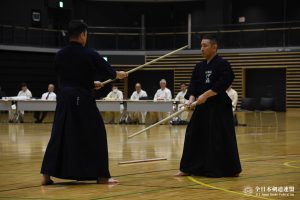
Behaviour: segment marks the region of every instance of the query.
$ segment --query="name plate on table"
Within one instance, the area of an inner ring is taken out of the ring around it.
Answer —
[[[18,110],[29,111],[55,111],[56,107],[56,101],[44,100],[25,100],[23,101],[17,101],[17,108]]]
[[[122,101],[109,101],[101,100],[97,100],[96,103],[99,110],[100,111],[107,111],[116,112],[120,112],[120,105]]]
[[[171,112],[173,109],[173,101],[147,101],[141,100],[139,101],[127,101],[127,111],[130,112],[139,112],[143,111],[152,112]]]

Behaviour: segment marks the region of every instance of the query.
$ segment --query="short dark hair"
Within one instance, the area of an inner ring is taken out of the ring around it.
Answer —
[[[21,82],[21,87],[27,87],[27,85],[24,81],[22,84]]]
[[[181,85],[179,86],[184,85],[186,86],[187,84],[183,82],[179,84]]]
[[[202,39],[202,40],[205,39],[210,40],[210,43],[213,44],[217,44],[218,46],[218,40],[216,36],[212,34],[207,34],[203,36]]]
[[[69,22],[68,29],[68,34],[69,38],[71,38],[78,37],[82,32],[86,32],[88,28],[88,25],[82,20],[72,20]]]

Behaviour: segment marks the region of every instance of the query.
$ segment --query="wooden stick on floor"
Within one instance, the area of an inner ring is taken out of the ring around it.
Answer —
[[[135,160],[129,161],[125,161],[117,163],[120,165],[125,164],[132,164],[136,163],[151,162],[156,161],[167,160],[167,158],[153,158],[149,159]]]
[[[128,71],[127,70],[128,76],[131,72],[132,73],[136,71],[143,68],[144,67],[156,62],[162,59],[164,59],[164,58],[176,53],[188,47],[188,45],[184,46],[180,48],[166,54],[150,61],[144,64],[132,69]],[[115,80],[110,79],[108,80],[107,80],[101,83],[104,85],[113,81]]]
[[[182,109],[174,113],[168,117],[152,125],[151,125],[144,129],[132,134],[128,136],[129,139],[138,135],[146,131],[159,125],[170,120],[175,117],[179,115],[183,112],[188,110],[188,108],[183,108],[185,109]]]

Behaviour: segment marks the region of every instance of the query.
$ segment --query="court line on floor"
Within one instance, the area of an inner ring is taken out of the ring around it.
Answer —
[[[25,187],[15,188],[8,189],[0,190],[0,194],[2,192],[7,192],[16,190],[29,189],[30,188],[41,187],[41,185],[36,185],[32,186],[29,186]]]
[[[163,170],[158,170],[143,172],[137,173],[133,173],[125,174],[114,176],[115,177],[121,177],[133,175],[137,175],[144,174],[153,173],[167,171],[177,170],[175,169],[165,169]],[[29,189],[27,188],[41,187],[41,185],[35,185],[33,186],[29,186],[25,187],[15,188],[0,190],[0,194],[2,192],[4,192],[16,190]],[[72,180],[71,182],[73,182]]]
[[[205,187],[212,188],[218,190],[224,191],[224,192],[236,194],[256,198],[268,200],[270,200],[270,198],[268,198],[257,196],[246,194],[239,192],[228,190],[224,188],[214,186],[200,181],[190,176],[188,176],[188,179],[193,182],[203,186]],[[294,166],[289,164],[295,162],[300,162],[298,161],[287,161],[289,162],[285,162],[284,165],[289,167],[296,168],[300,168],[300,167]],[[261,178],[265,176],[257,176],[255,177],[250,177],[244,178],[242,179],[257,178]],[[260,160],[251,160],[254,158],[245,158],[247,159],[243,159],[245,161],[249,160],[254,161],[262,161]],[[214,182],[212,183],[217,183],[229,181],[231,180],[225,180],[221,181]],[[282,175],[282,172],[281,174],[268,175],[266,176]],[[275,160],[276,158],[272,159],[268,159],[271,160]],[[281,159],[280,157],[279,159]],[[242,158],[241,160],[242,162]]]
[[[169,190],[172,188],[168,189],[163,188],[163,189],[160,188],[158,189],[145,190],[138,192],[132,192],[120,194],[115,195],[107,196],[96,198],[92,198],[89,200],[94,200],[107,199],[120,197],[125,196],[138,195],[142,195],[146,193],[156,192],[165,190]]]
[[[132,173],[117,175],[113,177],[123,177],[133,175],[138,175],[152,173],[167,171],[179,170],[176,168],[172,168],[172,169],[156,170],[144,172],[136,173]],[[4,192],[9,191],[25,189],[37,187],[40,187],[40,185],[36,185],[34,186],[18,188],[7,189],[5,190],[0,190],[0,192]],[[257,161],[261,161],[259,160],[253,160],[251,159],[256,159],[259,157],[249,157],[251,158],[245,158],[240,160],[243,161],[252,161],[250,162]],[[274,158],[272,159],[268,159],[271,160],[276,159]],[[262,157],[264,156],[260,156],[260,158]],[[263,161],[265,161],[264,159]]]
[[[288,173],[283,173],[271,174],[256,176],[246,177],[240,176],[235,178],[231,178],[220,180],[219,180],[216,178],[217,181],[212,181],[207,184],[221,183],[233,181],[237,179],[241,180],[256,179],[260,178],[271,177],[280,175],[295,174],[299,174],[299,172],[286,172]]]
[[[205,187],[211,188],[213,189],[222,191],[228,193],[240,195],[248,197],[258,198],[259,199],[270,200],[272,199],[268,198],[257,196],[252,195],[234,191],[225,189],[225,188],[218,187],[208,184],[205,183],[194,178],[190,176],[186,177],[191,181]]]
[[[27,197],[29,198],[25,197],[3,197],[5,196],[1,197],[0,195],[0,199],[15,199],[13,200],[17,199],[21,200],[22,199],[28,200],[26,199],[33,200],[71,200],[73,199],[69,199],[63,198],[65,199],[59,198],[47,198],[41,197],[43,198],[39,197],[34,197],[36,198],[32,197]]]
[[[132,192],[107,196],[96,198],[91,199],[93,200],[104,199],[108,199],[117,197],[128,196],[134,195],[141,194],[141,195],[145,193],[156,192],[167,190],[186,189],[196,189],[198,190],[200,188],[191,188],[191,186],[195,186],[200,184],[198,183],[197,183],[194,185],[189,185],[178,187],[165,187],[163,188],[159,185],[156,186],[152,185],[153,186],[147,185],[129,185],[120,183],[121,186],[128,186],[139,187],[137,186],[144,187],[151,187],[155,188],[156,187],[160,187],[160,189],[145,190],[141,192]],[[235,193],[241,194],[248,197],[254,197],[267,200],[271,200],[272,199],[260,197],[247,195],[242,193],[237,192]],[[280,174],[273,174],[269,175],[266,176],[269,176],[282,175]],[[261,178],[256,176],[257,177],[251,177],[245,178],[243,179],[254,178]],[[219,182],[223,182],[230,181],[232,180],[225,180],[221,181],[217,181]],[[233,193],[236,191],[232,191]],[[224,190],[226,190],[225,188]]]
[[[149,173],[153,173],[167,171],[177,170],[177,168],[173,169],[170,169],[158,170],[143,172],[137,173],[133,173],[125,174],[114,176],[115,177],[121,177],[133,175],[145,174]],[[0,190],[0,192],[4,192],[9,191],[25,189],[37,187],[40,187],[40,185],[36,185],[34,186],[18,188],[15,188],[3,190]],[[261,161],[259,160],[253,160],[251,159],[255,159],[255,157],[251,158],[251,157],[249,158],[241,159],[241,161],[245,161],[249,160],[254,161]],[[244,179],[253,178],[261,178],[256,176],[257,177],[250,177]],[[222,181],[217,181],[219,182],[230,181],[228,180],[224,180]],[[274,158],[272,159],[268,159],[270,160],[274,160]],[[266,175],[269,176],[273,176],[271,175]],[[170,188],[165,188],[168,189],[172,189]],[[257,158],[258,158],[257,156],[256,159]],[[290,160],[289,162],[291,162]],[[294,165],[293,167],[295,167]],[[124,186],[126,186],[125,184]],[[129,184],[128,186],[130,186]],[[190,184],[189,186],[191,186]]]
[[[299,169],[300,167],[298,166],[291,165],[291,163],[300,162],[300,160],[294,160],[292,161],[284,162],[283,165],[288,167],[293,168]]]

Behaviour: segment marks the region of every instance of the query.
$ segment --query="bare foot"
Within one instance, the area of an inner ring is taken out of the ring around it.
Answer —
[[[189,176],[189,174],[181,171],[180,171],[176,174],[174,175],[178,177],[183,176]]]
[[[118,180],[111,178],[98,178],[97,183],[98,184],[117,184],[120,182]]]
[[[52,179],[51,181],[51,177],[49,175],[43,174],[42,181],[41,180],[41,185],[52,185],[54,183]]]

